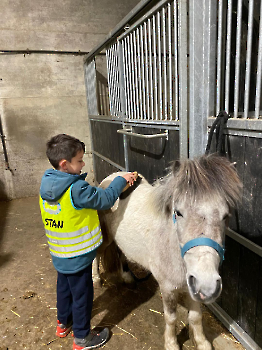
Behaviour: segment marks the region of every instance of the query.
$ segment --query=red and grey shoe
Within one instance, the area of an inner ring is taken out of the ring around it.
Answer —
[[[71,324],[67,326],[59,322],[61,321],[57,320],[57,324],[56,335],[61,338],[66,337],[70,332],[72,328],[72,324]]]
[[[101,332],[98,333],[92,330],[90,331],[89,335],[85,338],[83,339],[75,338],[73,344],[73,350],[86,350],[98,348],[104,345],[108,339],[109,337],[109,332],[108,328],[104,328]]]

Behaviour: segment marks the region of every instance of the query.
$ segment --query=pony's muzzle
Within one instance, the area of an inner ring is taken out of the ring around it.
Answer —
[[[191,297],[196,301],[198,301],[206,304],[214,302],[219,296],[221,294],[222,288],[222,281],[220,275],[217,279],[215,283],[215,289],[211,292],[206,288],[198,288],[197,285],[197,280],[193,275],[189,275],[191,276],[188,276],[187,281],[188,286]]]

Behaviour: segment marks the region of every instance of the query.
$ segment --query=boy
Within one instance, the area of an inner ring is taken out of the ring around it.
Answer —
[[[106,327],[99,334],[90,330],[90,324],[93,300],[92,262],[96,255],[96,249],[102,242],[102,236],[97,211],[111,208],[127,183],[132,185],[135,179],[135,174],[131,173],[115,178],[107,189],[95,188],[85,181],[87,173],[81,174],[81,171],[85,164],[83,160],[85,149],[84,143],[73,137],[64,134],[60,134],[51,138],[47,143],[47,156],[54,169],[50,169],[45,172],[41,182],[39,203],[54,267],[57,271],[57,328],[56,335],[60,337],[66,337],[73,327],[74,337],[73,350],[83,350],[92,349],[102,346],[107,340],[109,336],[109,331]]]

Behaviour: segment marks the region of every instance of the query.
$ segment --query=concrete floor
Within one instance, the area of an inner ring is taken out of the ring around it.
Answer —
[[[55,334],[56,320],[56,272],[53,267],[47,245],[38,205],[38,199],[34,197],[8,202],[0,202],[0,330],[0,350],[17,350],[21,349],[40,350],[72,349],[73,339],[70,335],[65,339],[56,338]],[[95,285],[95,295],[93,311],[92,326],[109,327],[111,332],[111,338],[104,348],[118,350],[158,350],[163,349],[164,320],[162,302],[158,287],[152,276],[148,281],[140,282],[135,289],[131,290],[124,286],[118,285],[112,281],[106,280],[103,286]],[[213,345],[215,350],[240,350],[244,349],[224,327],[203,307],[205,333]],[[179,318],[177,329],[179,343],[183,349],[194,350],[193,342],[189,339],[186,324],[187,310],[179,305]]]

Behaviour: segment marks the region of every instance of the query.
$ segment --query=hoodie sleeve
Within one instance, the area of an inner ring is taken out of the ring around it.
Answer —
[[[74,205],[78,208],[89,208],[99,210],[106,210],[111,208],[114,204],[117,199],[126,185],[126,181],[122,176],[117,176],[106,189],[98,188],[100,187],[91,186],[88,182],[84,181],[78,181],[72,186],[72,190],[71,194]]]

